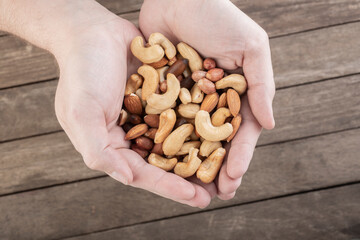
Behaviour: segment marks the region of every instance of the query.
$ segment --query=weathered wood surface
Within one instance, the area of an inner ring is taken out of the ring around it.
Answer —
[[[194,212],[198,210],[162,198],[145,191],[122,185],[107,177],[70,184],[0,197],[0,225],[4,228],[0,233],[0,239],[24,239],[28,238],[41,239],[67,237],[121,226]],[[360,133],[360,129],[327,135],[257,148],[251,165],[235,198],[229,201],[223,201],[215,200],[208,208],[214,208],[274,197],[276,196],[352,182],[359,181],[360,162],[358,161],[359,151],[358,145]],[[56,156],[48,161],[58,161]]]
[[[341,240],[358,239],[360,235],[360,210],[359,206],[360,192],[360,184],[325,190],[265,201],[207,212],[132,226],[71,238],[72,240],[111,239],[130,239],[134,240],[165,239],[226,239],[230,240],[247,239],[292,239],[296,240],[311,239],[323,240],[334,239]]]
[[[84,164],[81,156],[76,151],[64,132],[47,135],[0,144],[0,150],[1,154],[0,161],[0,195],[20,191],[57,184],[103,175],[103,173],[89,170]]]
[[[264,132],[259,140],[259,144],[264,144],[281,141],[352,128],[360,126],[360,96],[357,89],[360,87],[360,75],[331,80],[290,88],[279,90],[275,98],[274,105],[274,112],[277,123],[276,128],[270,132]],[[54,108],[54,98],[56,81],[48,82],[30,85],[12,89],[2,90],[0,96],[0,111],[7,114],[0,114],[0,141],[19,138],[44,133],[61,130],[55,115]]]
[[[328,78],[358,72],[359,66],[359,61],[355,61],[359,58],[360,47],[356,38],[360,33],[360,22],[313,32],[298,34],[284,38],[275,39],[271,40],[276,78],[279,86],[284,86],[285,82],[293,84],[308,81],[314,81],[323,78]],[[247,14],[247,9],[255,15],[253,20],[263,23],[270,36],[275,36],[280,30],[283,35],[288,33],[287,28],[296,27],[292,31],[306,30],[316,27],[331,25],[359,19],[360,13],[360,0],[352,1],[334,1],[325,4],[326,1],[308,2],[303,4],[287,3],[283,0],[263,2],[259,0],[254,3],[250,1],[242,1],[242,7]],[[18,39],[12,36],[0,37],[0,88],[35,82],[58,77],[57,65],[53,63],[55,61],[50,54]],[[120,15],[136,23],[138,12]],[[316,14],[309,10],[309,6],[323,9]],[[14,40],[18,45],[17,49],[12,48]],[[339,11],[330,12],[325,9],[339,9]],[[284,20],[284,15],[288,16],[288,20]],[[277,17],[271,16],[274,12]],[[332,6],[326,8],[326,4]],[[347,64],[337,64],[343,62]],[[304,76],[304,71],[308,72]],[[288,24],[293,22],[297,24]],[[293,9],[290,11],[286,8]],[[271,11],[274,7],[275,11]]]

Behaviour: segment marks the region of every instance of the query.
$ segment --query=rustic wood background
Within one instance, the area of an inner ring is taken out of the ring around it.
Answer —
[[[58,76],[57,63],[50,54],[14,36],[0,31],[0,239],[215,239],[351,239],[360,238],[360,27],[360,0],[271,0],[232,0],[236,5],[266,29],[270,37],[277,92],[274,102],[274,111],[277,122],[276,130],[264,131],[258,143],[251,165],[235,198],[229,201],[214,200],[212,204],[204,210],[194,209],[162,198],[141,190],[119,184],[102,173],[88,170],[62,130],[56,119],[53,106]],[[99,2],[115,13],[136,24],[142,0],[100,0]]]

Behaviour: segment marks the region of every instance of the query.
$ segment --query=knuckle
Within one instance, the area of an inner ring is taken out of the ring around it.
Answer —
[[[257,51],[255,52],[261,51],[265,49],[269,46],[269,37],[265,30],[261,28],[260,27],[253,36],[254,37],[249,38],[249,42],[247,43],[247,47],[249,51]]]

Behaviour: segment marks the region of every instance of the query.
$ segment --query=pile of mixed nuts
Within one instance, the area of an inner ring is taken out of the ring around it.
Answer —
[[[240,107],[241,107],[240,95],[246,91],[247,85],[245,78],[239,74],[226,74],[222,68],[217,68],[214,60],[209,58],[203,60],[195,50],[184,42],[179,43],[176,48],[162,33],[154,33],[150,35],[148,43],[144,46],[143,38],[139,36],[134,38],[131,44],[131,52],[144,64],[138,68],[138,74],[132,74],[128,80],[125,89],[124,108],[120,113],[119,124],[126,132],[125,140],[132,140],[131,148],[151,164],[168,171],[172,171],[179,176],[186,178],[195,174],[203,183],[209,183],[213,181],[218,173],[226,153],[223,144],[232,140],[238,130],[241,123]]]

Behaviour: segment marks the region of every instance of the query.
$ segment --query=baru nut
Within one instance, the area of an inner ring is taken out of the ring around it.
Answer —
[[[193,47],[181,41],[176,47],[162,33],[152,33],[149,38],[148,43],[144,44],[143,38],[139,36],[134,38],[131,44],[131,51],[143,64],[136,72],[130,76],[125,88],[124,108],[119,117],[118,124],[126,131],[125,140],[131,141],[130,148],[136,152],[149,163],[166,171],[171,171],[184,178],[195,176],[205,183],[210,183],[215,179],[223,162],[226,152],[224,144],[232,140],[236,134],[241,124],[241,117],[240,113],[241,104],[240,95],[246,91],[247,85],[245,78],[239,74],[228,74],[218,67],[214,59],[208,58],[203,59]]]

